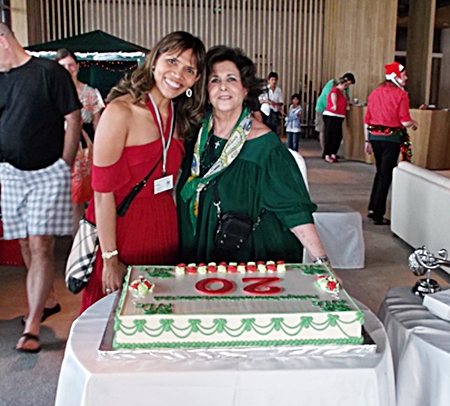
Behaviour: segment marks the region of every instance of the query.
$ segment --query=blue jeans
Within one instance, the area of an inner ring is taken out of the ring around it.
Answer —
[[[298,152],[298,145],[300,136],[300,132],[287,132],[287,147],[291,149]]]

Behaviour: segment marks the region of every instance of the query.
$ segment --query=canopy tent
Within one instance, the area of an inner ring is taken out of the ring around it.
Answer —
[[[99,30],[95,30],[87,33],[63,39],[30,46],[26,48],[27,52],[33,56],[54,59],[58,49],[65,48],[74,52],[80,63],[80,71],[78,76],[79,80],[99,89],[104,97],[123,75],[133,70],[138,66],[143,63],[146,54],[149,50],[116,37]]]

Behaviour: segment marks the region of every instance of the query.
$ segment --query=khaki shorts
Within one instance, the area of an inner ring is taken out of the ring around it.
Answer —
[[[316,110],[315,123],[315,131],[320,132],[324,132],[325,130],[325,126],[323,118],[323,113]]]

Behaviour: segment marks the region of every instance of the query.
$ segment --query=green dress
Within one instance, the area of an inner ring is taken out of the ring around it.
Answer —
[[[183,202],[179,192],[191,174],[191,165],[195,140],[186,143],[186,155],[177,188],[177,207],[179,219],[180,259],[185,263],[200,263],[229,261],[238,262],[280,260],[297,263],[302,261],[303,246],[289,229],[299,225],[313,223],[312,213],[318,208],[311,200],[296,162],[289,151],[282,143],[276,134],[270,132],[257,138],[246,141],[239,155],[231,165],[202,191],[200,196],[197,229],[194,235],[189,213],[189,203]],[[218,223],[216,207],[214,205],[214,183],[217,181],[222,213],[229,211],[244,213],[256,221],[263,208],[267,211],[263,216],[259,225],[251,234],[239,250],[229,251],[217,248],[213,242]],[[227,141],[211,135],[209,143],[214,143],[215,149],[206,147],[200,161],[203,174],[220,154]]]

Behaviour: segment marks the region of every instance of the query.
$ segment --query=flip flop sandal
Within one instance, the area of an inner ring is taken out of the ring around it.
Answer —
[[[43,314],[41,320],[41,322],[43,322],[49,317],[61,311],[61,307],[59,303],[54,306],[55,307],[49,308],[44,308]],[[22,324],[25,325],[27,316],[24,316],[21,321]]]
[[[21,338],[24,337],[25,339],[23,343],[21,344],[23,344],[27,341],[31,340],[36,342],[39,344],[39,337],[35,335],[28,333],[24,333],[21,337]],[[41,350],[41,346],[39,345],[38,347],[34,349],[19,348],[15,347],[15,350],[20,352],[31,353],[37,353]]]

